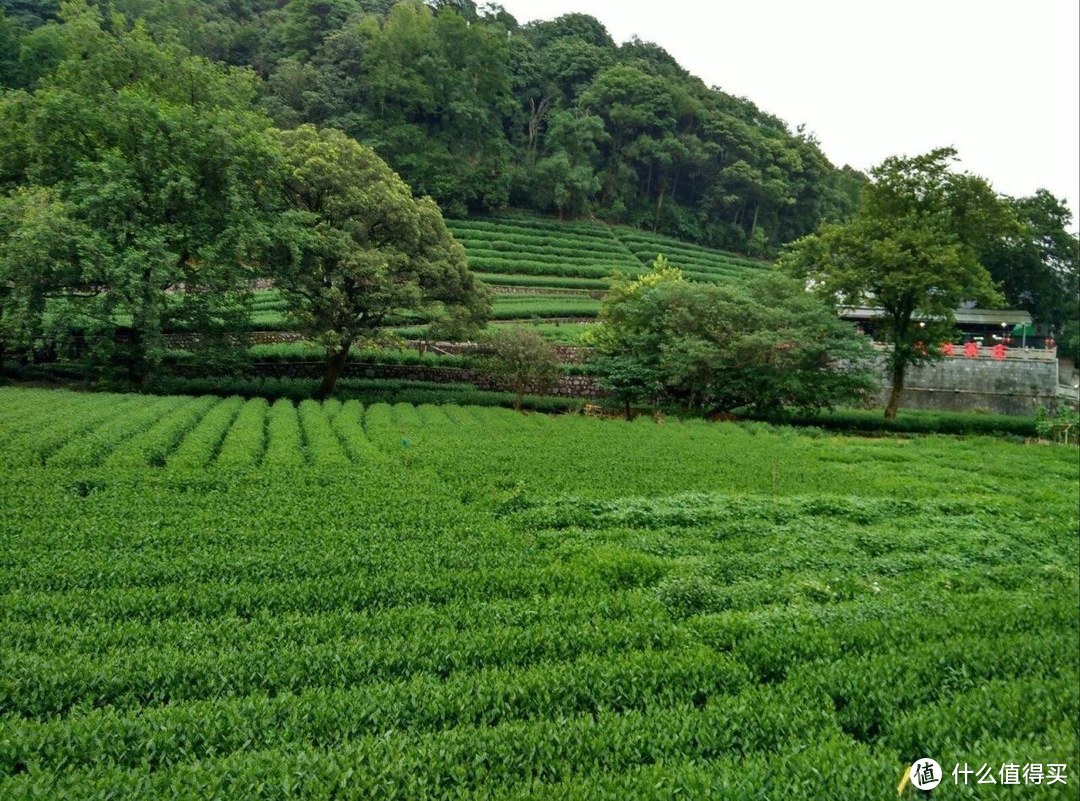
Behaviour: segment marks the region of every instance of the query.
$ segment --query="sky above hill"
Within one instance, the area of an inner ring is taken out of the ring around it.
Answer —
[[[503,0],[499,3],[521,23],[578,11],[598,18],[619,44],[635,36],[662,46],[685,68],[708,84],[746,98],[795,127],[804,123],[833,163],[867,170],[890,155],[914,155],[948,144],[958,149],[961,168],[989,179],[998,192],[1015,196],[1030,195],[1040,186],[1067,200],[1074,217],[1072,230],[1080,229],[1080,5],[1076,0],[1028,0],[1008,3],[971,0],[906,0],[902,3],[861,0],[757,0],[743,3],[695,0]]]

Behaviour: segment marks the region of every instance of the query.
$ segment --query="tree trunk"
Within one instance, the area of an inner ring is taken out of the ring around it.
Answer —
[[[314,396],[316,400],[325,400],[332,394],[342,370],[345,365],[352,342],[347,342],[328,355],[324,376],[321,384]]]
[[[885,411],[885,419],[892,420],[896,418],[904,385],[905,365],[901,363],[893,366],[892,373],[892,386],[889,399]]]
[[[515,394],[514,410],[519,412],[522,410],[524,395],[525,394],[524,389],[518,389]]]
[[[135,386],[142,387],[148,371],[146,354],[147,346],[145,335],[148,331],[151,324],[151,315],[150,308],[153,301],[150,285],[152,278],[152,270],[147,266],[143,271],[131,312],[132,319],[128,341],[127,365],[128,381]]]
[[[659,194],[654,218],[653,233],[657,233],[664,199],[665,195],[666,187],[662,186],[661,187]]]
[[[550,104],[550,98],[542,98],[538,106],[534,99],[530,98],[530,115],[527,128],[527,144],[526,151],[527,163],[531,166],[535,161],[538,138],[541,123],[546,118]]]
[[[632,421],[631,413],[630,400],[626,399],[624,402],[625,417],[627,421]]]

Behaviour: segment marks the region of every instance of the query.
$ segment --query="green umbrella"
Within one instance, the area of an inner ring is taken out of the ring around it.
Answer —
[[[1026,348],[1026,339],[1028,335],[1034,335],[1036,332],[1035,326],[1029,323],[1027,324],[1016,324],[1013,328],[1013,334],[1022,336],[1022,347]]]

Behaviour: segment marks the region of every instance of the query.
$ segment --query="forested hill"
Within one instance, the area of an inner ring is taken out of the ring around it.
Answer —
[[[498,6],[478,10],[472,0],[405,1],[371,0],[110,0],[114,26],[140,18],[158,41],[172,40],[209,59],[250,67],[263,79],[260,102],[280,128],[308,122],[336,127],[374,148],[418,193],[432,195],[452,217],[513,206],[567,217],[594,216],[758,256],[815,229],[823,219],[843,219],[853,210],[863,175],[831,165],[809,135],[791,131],[785,122],[688,74],[663,48],[637,39],[616,45],[600,21],[579,13],[523,26]],[[64,14],[60,0],[0,0],[0,82],[11,88],[32,88],[58,58],[56,19]]]

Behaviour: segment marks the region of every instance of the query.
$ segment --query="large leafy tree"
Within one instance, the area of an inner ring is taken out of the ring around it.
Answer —
[[[1072,216],[1064,201],[1056,198],[1046,190],[1040,189],[1031,197],[1007,198],[1006,202],[1018,220],[1020,226],[1014,235],[989,242],[981,254],[983,262],[1011,305],[1029,311],[1035,321],[1045,326],[1065,343],[1072,344],[1080,312],[1080,242],[1075,234],[1069,232]]]
[[[310,58],[298,47],[303,35],[287,50],[270,77],[269,108],[281,127],[308,122],[336,127],[370,145],[420,194],[429,194],[459,215],[475,207],[495,208],[505,204],[509,190],[509,148],[503,122],[511,107],[507,36],[502,26],[485,19],[472,24],[449,4],[435,10],[418,0],[396,3],[387,14],[356,14],[312,44]]]
[[[264,243],[270,200],[266,178],[275,171],[275,157],[266,132],[269,121],[251,110],[258,84],[252,74],[192,57],[180,46],[157,44],[139,23],[129,29],[121,16],[105,24],[98,13],[81,2],[63,5],[62,20],[37,29],[57,43],[60,59],[54,70],[38,79],[32,91],[9,91],[0,97],[0,133],[6,145],[0,153],[0,190],[5,193],[1,284],[6,286],[1,335],[31,347],[60,343],[64,333],[81,333],[91,352],[123,367],[134,382],[146,382],[159,366],[165,350],[163,334],[171,328],[197,329],[204,344],[224,344],[243,322],[245,296],[253,262]],[[27,270],[26,264],[41,264],[43,269]]]
[[[941,148],[913,158],[891,157],[872,171],[872,182],[865,188],[860,210],[850,223],[826,226],[817,233],[797,241],[781,261],[788,271],[807,280],[822,296],[845,304],[878,306],[883,316],[875,322],[876,332],[889,343],[888,364],[892,386],[885,412],[886,419],[895,418],[901,400],[907,368],[937,357],[937,349],[928,345],[948,338],[954,325],[954,312],[964,300],[996,305],[1002,300],[978,254],[994,240],[1010,236],[1016,229],[1014,219],[983,178],[949,169],[956,154],[952,148]]]
[[[463,248],[452,238],[435,203],[429,198],[414,199],[408,186],[370,149],[337,130],[307,126],[275,133],[286,165],[279,190],[289,209],[284,213],[270,268],[288,303],[288,310],[307,334],[325,344],[327,351],[326,369],[316,396],[324,398],[331,394],[354,342],[373,332],[395,314],[451,312],[480,322],[487,314],[490,297],[468,270]]]
[[[602,307],[600,327],[591,335],[600,357],[597,362],[603,384],[615,388],[622,403],[659,397],[712,413],[746,408],[762,415],[779,416],[788,408],[811,410],[864,401],[874,387],[868,343],[850,325],[837,319],[831,307],[806,292],[799,283],[775,273],[765,273],[742,285],[713,285],[690,282],[660,261],[649,274],[633,281],[618,281]],[[636,375],[641,383],[636,394],[631,383]]]

